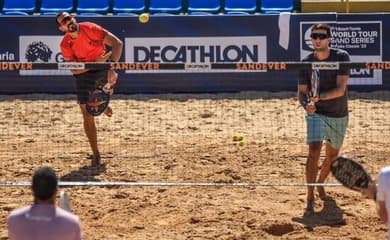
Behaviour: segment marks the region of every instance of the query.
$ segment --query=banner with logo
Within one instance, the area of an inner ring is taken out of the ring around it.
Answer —
[[[217,37],[173,37],[133,38],[125,38],[125,62],[131,62],[152,63],[156,62],[161,63],[176,63],[197,64],[198,66],[205,63],[215,63],[238,62],[250,63],[257,62],[267,62],[267,38],[264,36],[241,36],[237,37],[231,36],[219,36]],[[171,70],[161,70],[157,72],[169,72],[178,73],[187,71],[187,69],[173,69]],[[211,69],[207,72],[223,72],[238,71],[229,69],[223,70]],[[126,71],[126,73],[148,72],[140,70]]]
[[[234,16],[226,15],[204,16],[152,16],[147,24],[140,23],[137,17],[113,16],[97,16],[93,17],[77,16],[77,21],[92,21],[104,27],[120,38],[124,44],[121,61],[146,64],[161,63],[183,63],[187,66],[183,69],[158,69],[146,72],[143,68],[119,71],[119,81],[116,92],[121,93],[202,92],[263,91],[296,91],[297,83],[297,71],[267,71],[263,69],[247,69],[243,71],[235,69],[211,69],[208,64],[217,63],[245,63],[281,61],[299,61],[313,49],[310,38],[310,28],[312,24],[322,22],[332,24],[332,47],[344,49],[350,53],[352,61],[390,61],[390,46],[385,44],[390,42],[390,34],[387,30],[390,24],[390,14],[338,14],[334,13],[314,14],[294,14],[284,13],[280,15],[250,15]],[[19,17],[1,16],[0,21],[0,34],[7,37],[0,46],[0,61],[41,62],[62,63],[63,59],[59,45],[63,35],[58,29],[53,16],[39,16]],[[21,70],[17,71],[0,71],[0,80],[2,84],[0,94],[41,92],[56,93],[74,93],[74,80],[69,70]],[[351,69],[350,88],[358,90],[390,90],[390,71],[359,69]]]
[[[60,36],[48,36],[44,35],[40,36],[39,35],[29,36],[25,36],[23,35],[19,37],[19,61],[24,62],[63,62],[63,58],[61,54],[59,42],[61,41],[62,37]],[[71,71],[67,70],[20,70],[20,75],[34,76],[51,75],[71,75]]]
[[[337,18],[337,21],[323,22],[332,26],[331,34],[332,38],[331,47],[346,50],[350,55],[352,62],[369,62],[382,61],[382,46],[383,48],[382,39],[383,32],[382,25],[382,21],[343,21]],[[355,69],[351,69],[349,84],[352,85],[382,85],[382,70]],[[301,59],[313,51],[313,48],[310,37],[310,27],[317,22],[311,21],[300,21],[300,29],[302,34],[301,45]]]

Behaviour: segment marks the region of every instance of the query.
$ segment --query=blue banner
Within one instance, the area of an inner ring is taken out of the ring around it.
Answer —
[[[390,42],[390,33],[383,30],[390,27],[390,14],[285,14],[278,15],[225,15],[203,16],[151,16],[149,22],[145,24],[140,23],[137,17],[119,16],[77,16],[78,22],[91,21],[101,25],[119,37],[124,43],[124,49],[121,59],[124,62],[155,63],[182,63],[200,66],[205,63],[218,63],[241,62],[246,63],[280,61],[299,61],[312,50],[310,38],[310,25],[321,22],[328,23],[332,26],[332,46],[346,50],[350,53],[352,61],[358,62],[371,61],[390,61],[390,46],[383,43]],[[234,69],[215,70],[205,68],[203,72],[186,69],[175,69],[148,71],[141,69],[133,69],[120,72],[116,93],[218,92],[251,91],[296,91],[297,83],[297,73],[293,71],[268,72],[263,70],[241,71]],[[59,62],[63,61],[59,46],[63,34],[58,29],[53,16],[36,16],[22,17],[0,16],[0,34],[7,37],[0,47],[0,61]],[[0,90],[0,94],[29,93],[74,93],[74,80],[68,70],[22,70],[18,71],[0,71],[0,80],[3,86]],[[350,89],[365,91],[390,89],[390,71],[359,69],[351,69]]]

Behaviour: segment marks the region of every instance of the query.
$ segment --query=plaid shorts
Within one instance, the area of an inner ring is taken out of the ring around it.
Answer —
[[[307,134],[307,143],[317,142],[321,142],[325,140],[327,142],[335,149],[340,149],[343,143],[348,123],[348,116],[343,117],[339,118],[329,117],[323,115],[317,114],[306,114]]]

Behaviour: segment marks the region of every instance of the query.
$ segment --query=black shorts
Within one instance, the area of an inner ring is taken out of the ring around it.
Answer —
[[[74,75],[76,79],[76,86],[78,103],[81,104],[86,104],[88,100],[89,94],[94,91],[97,87],[102,87],[109,81],[107,80],[108,74],[108,70],[91,70],[82,74]]]

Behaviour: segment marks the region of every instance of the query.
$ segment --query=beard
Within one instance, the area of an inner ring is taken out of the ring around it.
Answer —
[[[68,26],[68,31],[73,33],[74,32],[78,31],[78,27],[77,24],[73,23],[70,23]]]
[[[328,47],[329,46],[314,46],[315,51],[322,52],[323,51],[327,51]]]

